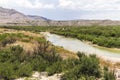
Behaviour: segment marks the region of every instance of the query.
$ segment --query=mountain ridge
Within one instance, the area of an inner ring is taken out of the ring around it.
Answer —
[[[20,12],[13,9],[9,9],[1,7],[0,8],[0,26],[84,26],[99,25],[107,26],[112,25],[120,25],[120,21],[104,20],[61,20],[63,21],[59,20],[51,20],[41,16],[33,15],[26,15]]]
[[[26,15],[29,17],[35,20],[39,20],[46,21],[51,20],[44,17],[36,15]]]

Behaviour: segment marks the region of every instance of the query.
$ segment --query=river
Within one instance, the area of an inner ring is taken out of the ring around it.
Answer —
[[[107,50],[101,49],[98,48],[93,46],[93,45],[88,44],[77,39],[71,38],[67,38],[63,36],[55,35],[57,34],[52,34],[48,32],[42,32],[42,33],[46,38],[46,39],[52,43],[52,44],[56,46],[60,46],[67,50],[77,53],[76,52],[80,51],[78,52],[84,52],[86,54],[95,54],[99,57],[104,59],[107,60],[114,62],[120,62],[120,53],[112,52]]]

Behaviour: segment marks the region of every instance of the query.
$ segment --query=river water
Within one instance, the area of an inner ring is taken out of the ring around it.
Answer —
[[[112,52],[111,52],[107,50],[103,50],[95,47],[79,40],[78,39],[68,38],[54,34],[52,34],[48,32],[42,32],[42,33],[46,38],[46,39],[52,43],[52,44],[56,46],[60,46],[67,50],[77,53],[76,52],[80,51],[78,52],[84,52],[86,54],[95,54],[99,57],[104,59],[107,60],[114,62],[120,62],[120,53]]]

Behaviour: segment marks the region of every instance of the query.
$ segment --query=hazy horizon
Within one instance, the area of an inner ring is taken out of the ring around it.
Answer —
[[[0,0],[0,6],[4,8],[14,9],[23,13],[27,15],[36,15],[45,17],[49,19],[56,20],[73,20],[77,19],[77,20],[81,19],[94,20],[120,20],[120,1],[118,0],[111,1],[105,0],[83,0],[85,1],[81,0],[18,0],[20,1],[12,0]]]

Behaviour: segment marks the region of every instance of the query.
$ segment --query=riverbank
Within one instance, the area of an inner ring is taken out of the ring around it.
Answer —
[[[102,50],[106,50],[112,52],[120,54],[120,49],[118,48],[113,48],[103,47],[96,44],[91,43],[93,42],[87,41],[81,41],[84,42],[86,44],[87,44],[100,49]]]
[[[120,54],[119,54],[116,52],[112,52],[111,50],[105,49],[101,49],[96,46],[91,44],[89,45],[88,43],[80,41],[80,40],[72,38],[65,38],[64,36],[60,36],[55,34],[52,34],[48,32],[43,33],[41,34],[45,34],[44,35],[48,41],[49,41],[56,46],[62,46],[64,49],[75,52],[75,53],[79,51],[82,52],[86,53],[87,54],[95,54],[99,57],[105,59],[107,61],[108,60],[112,62],[120,62]]]

